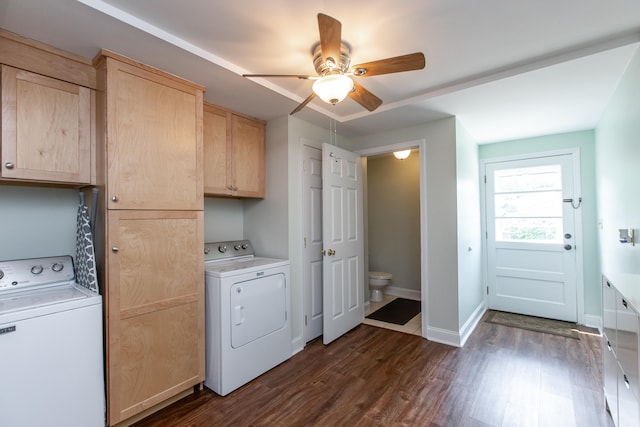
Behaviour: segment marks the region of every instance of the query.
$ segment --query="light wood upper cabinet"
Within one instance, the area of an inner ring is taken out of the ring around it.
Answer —
[[[262,121],[250,118],[210,104],[204,103],[204,171],[205,179],[204,190],[206,195],[215,196],[261,198],[265,197],[265,132],[266,124]]]
[[[90,184],[92,180],[92,151],[94,131],[92,127],[92,115],[95,102],[95,92],[91,89],[2,64],[2,153],[1,178],[8,179],[75,184]]]
[[[109,53],[98,64],[98,79],[105,79],[106,108],[105,115],[107,140],[106,147],[106,187],[109,209],[157,209],[184,210],[203,209],[202,130],[202,88],[170,75],[158,72]]]

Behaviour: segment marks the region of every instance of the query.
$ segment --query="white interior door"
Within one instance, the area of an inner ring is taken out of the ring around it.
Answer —
[[[364,318],[364,264],[362,170],[360,157],[356,154],[325,143],[322,147],[323,171],[323,252],[324,256],[323,267],[323,343],[328,344],[361,323]]]
[[[303,247],[302,251],[303,267],[304,328],[305,343],[323,334],[323,310],[322,273],[323,263],[322,248],[323,244],[322,239],[322,149],[304,145],[302,146],[303,166],[302,200],[303,204]]]
[[[568,321],[577,321],[576,270],[576,233],[580,232],[574,225],[578,197],[574,195],[573,159],[571,154],[486,164],[487,253],[489,289],[489,308],[504,311]]]

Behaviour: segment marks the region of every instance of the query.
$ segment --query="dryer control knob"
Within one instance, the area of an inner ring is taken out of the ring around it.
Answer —
[[[235,245],[234,248],[234,250],[239,251],[241,249],[241,245]]]
[[[54,263],[52,266],[52,270],[55,272],[59,272],[63,270],[64,266],[62,263]]]
[[[36,265],[31,268],[31,273],[36,274],[40,274],[42,273],[44,269],[42,265]]]
[[[4,276],[4,273],[1,269],[0,271],[0,278],[1,280]]]
[[[248,244],[244,243],[246,244],[242,244],[242,246],[241,246],[243,250],[246,250],[248,248]]]
[[[221,253],[225,253],[227,251],[227,247],[226,245],[222,245],[218,247],[219,252]]]

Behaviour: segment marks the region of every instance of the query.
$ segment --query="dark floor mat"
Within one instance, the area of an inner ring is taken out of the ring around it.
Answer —
[[[421,311],[421,302],[419,301],[400,298],[397,298],[374,312],[367,316],[367,318],[400,325],[404,325]]]

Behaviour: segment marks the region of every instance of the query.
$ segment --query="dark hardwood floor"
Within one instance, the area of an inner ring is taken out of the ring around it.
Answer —
[[[225,397],[218,396],[207,389],[187,397],[136,424],[136,426],[423,426],[433,427],[468,426],[614,427],[604,408],[601,375],[600,337],[584,332],[579,340],[492,324],[482,321],[463,348],[455,348],[425,340],[416,336],[365,325],[361,325],[326,347],[318,339],[308,344],[304,350],[262,376]]]

